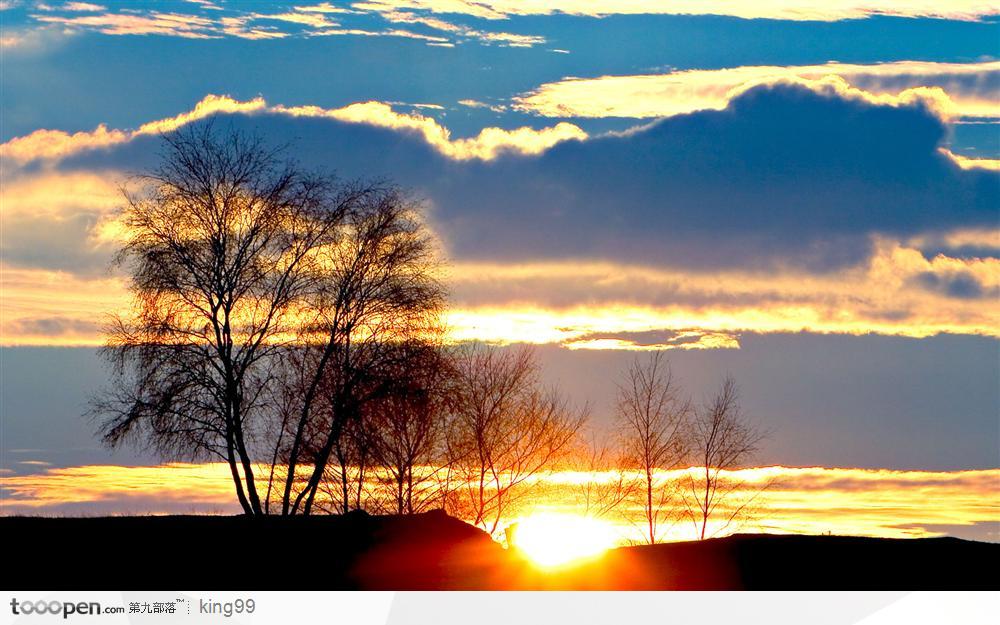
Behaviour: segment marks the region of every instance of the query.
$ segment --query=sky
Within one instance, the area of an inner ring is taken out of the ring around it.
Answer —
[[[750,2],[372,0],[368,2],[40,2],[0,1],[0,126],[2,318],[0,322],[0,471],[29,476],[59,467],[157,462],[143,452],[101,450],[82,414],[88,397],[107,379],[95,352],[104,315],[128,303],[119,274],[109,270],[122,182],[156,162],[159,133],[211,119],[286,144],[301,163],[351,176],[390,177],[424,200],[430,225],[447,257],[451,302],[447,320],[455,339],[537,344],[547,379],[590,405],[597,425],[610,423],[616,377],[643,350],[667,349],[675,373],[696,402],[705,399],[728,372],[740,382],[746,412],[772,432],[757,461],[761,464],[947,472],[1000,466],[1000,3],[971,0],[777,0]]]

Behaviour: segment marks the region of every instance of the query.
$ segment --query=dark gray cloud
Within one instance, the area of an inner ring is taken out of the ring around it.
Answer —
[[[100,220],[100,215],[95,211],[78,213],[59,219],[43,216],[14,215],[5,219],[5,234],[0,251],[5,262],[14,267],[37,268],[66,271],[82,276],[98,277],[107,272],[113,251],[110,245],[95,245],[92,235]]]
[[[980,299],[986,297],[997,297],[1000,293],[996,288],[984,286],[974,275],[967,271],[959,271],[944,275],[932,272],[923,272],[914,277],[914,283],[920,288],[933,292],[960,299]]]
[[[99,332],[101,327],[101,322],[67,317],[54,316],[52,317],[45,317],[18,319],[10,323],[11,332],[18,335],[34,335],[52,337],[57,337],[69,334],[87,334]]]
[[[974,523],[964,524],[944,524],[922,523],[900,524],[893,527],[906,530],[920,530],[933,533],[938,533],[963,539],[987,542],[1000,542],[1000,521],[979,521]]]
[[[310,166],[334,168],[347,176],[387,176],[415,189],[433,205],[433,218],[457,259],[517,260],[590,257],[708,269],[731,267],[764,269],[779,263],[824,271],[861,262],[871,253],[871,234],[902,237],[957,228],[996,226],[1000,201],[1000,172],[962,169],[938,150],[949,132],[944,122],[923,105],[889,106],[787,83],[754,88],[733,100],[727,109],[674,116],[626,134],[563,142],[538,156],[506,155],[490,161],[456,161],[445,158],[415,133],[321,119],[265,114],[230,116],[221,122],[254,129],[276,141],[294,140],[294,156]],[[144,137],[109,151],[87,153],[63,164],[69,167],[146,167],[155,161],[156,138]]]

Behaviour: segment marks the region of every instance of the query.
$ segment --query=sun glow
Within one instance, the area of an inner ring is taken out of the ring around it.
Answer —
[[[618,544],[618,535],[614,525],[587,516],[542,513],[520,519],[509,531],[508,539],[512,546],[536,564],[546,568],[555,567],[598,556]]]

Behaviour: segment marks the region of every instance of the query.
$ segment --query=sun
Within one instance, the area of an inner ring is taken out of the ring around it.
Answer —
[[[555,567],[598,556],[617,544],[618,533],[614,526],[609,523],[589,517],[575,515],[548,513],[540,513],[519,519],[508,531],[508,540],[512,547],[518,550],[534,563],[545,568]]]

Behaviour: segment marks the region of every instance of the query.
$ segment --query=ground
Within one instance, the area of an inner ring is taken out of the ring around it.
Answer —
[[[5,560],[13,564],[4,583],[13,589],[43,586],[60,589],[207,587],[218,589],[449,590],[585,589],[589,590],[826,589],[1000,589],[1000,545],[948,538],[892,539],[821,536],[739,535],[713,540],[616,548],[590,561],[544,570],[491,540],[486,533],[440,511],[411,516],[370,516],[364,513],[303,518],[260,518],[209,516],[161,516],[76,518],[0,517],[0,534],[6,538]]]

